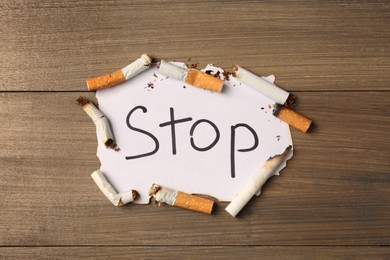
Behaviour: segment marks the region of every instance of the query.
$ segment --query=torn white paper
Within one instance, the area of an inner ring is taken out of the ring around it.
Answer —
[[[99,109],[109,118],[116,141],[121,151],[115,152],[105,148],[99,139],[98,156],[101,162],[101,169],[117,192],[125,192],[131,188],[137,190],[141,196],[135,203],[149,203],[148,191],[151,185],[155,183],[188,193],[206,194],[224,201],[231,201],[234,197],[255,174],[258,169],[269,157],[279,153],[292,143],[289,126],[277,118],[273,116],[274,102],[260,93],[241,83],[233,77],[226,81],[222,93],[216,93],[193,87],[185,83],[159,74],[156,65],[114,88],[96,91],[96,95],[99,102]],[[202,71],[214,74],[222,69],[209,65]],[[265,79],[273,83],[274,77],[272,76]],[[285,167],[284,163],[278,171]]]

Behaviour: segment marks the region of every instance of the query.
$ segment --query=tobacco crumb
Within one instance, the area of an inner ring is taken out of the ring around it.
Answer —
[[[157,69],[161,68],[160,67],[161,62],[158,62],[157,65]]]
[[[264,110],[264,107],[261,107],[261,110]]]
[[[183,84],[183,88],[186,88],[185,84],[184,86]]]
[[[273,107],[269,104],[268,107],[270,109]]]
[[[150,189],[149,192],[149,196],[153,196],[154,195],[159,191],[160,191],[162,187],[156,184],[153,184]]]
[[[153,76],[157,78],[157,77],[156,73],[153,73]]]
[[[147,88],[150,89],[154,89],[154,85],[153,82],[149,82],[148,84],[147,82]]]
[[[289,108],[293,108],[295,104],[297,97],[292,94],[290,94],[287,99],[284,105]]]
[[[206,70],[205,73],[209,75],[212,75],[212,70]]]
[[[121,151],[120,150],[120,149],[117,145],[113,139],[109,139],[105,142],[105,146],[117,152]]]
[[[118,206],[122,207],[124,205],[122,199],[123,198],[120,198],[118,204]]]
[[[278,142],[280,139],[280,135],[277,135],[276,137]]]
[[[188,58],[187,60],[188,62],[191,61],[191,58]]]
[[[132,196],[133,200],[135,200],[139,197],[139,193],[135,190],[132,190]]]
[[[224,71],[223,74],[225,80],[229,80],[231,75],[233,75],[233,73],[228,71]]]
[[[76,99],[76,102],[81,106],[83,106],[91,102],[86,98],[81,96],[80,97]]]
[[[220,72],[221,71],[217,71],[213,76],[216,78],[219,78]]]
[[[192,63],[190,66],[191,69],[196,69],[198,65],[198,63]]]

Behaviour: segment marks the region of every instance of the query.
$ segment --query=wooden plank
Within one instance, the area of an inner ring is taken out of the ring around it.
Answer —
[[[0,2],[0,57],[2,61],[0,68],[0,90],[86,90],[85,78],[104,74],[125,66],[145,51],[159,59],[163,58],[184,61],[192,57],[191,62],[199,62],[201,67],[210,62],[229,70],[234,65],[239,64],[260,75],[273,73],[278,76],[277,83],[284,88],[291,91],[356,90],[389,90],[390,72],[390,5],[389,1],[269,1],[199,1],[195,2],[177,1],[162,2],[158,1],[134,1],[46,0],[42,1],[10,0]]]
[[[0,258],[5,259],[67,259],[71,258],[94,259],[128,259],[133,256],[139,259],[156,259],[176,257],[183,259],[200,259],[211,258],[236,259],[241,256],[247,259],[257,259],[261,258],[272,259],[300,259],[304,258],[313,259],[336,259],[388,259],[390,256],[390,247],[317,247],[310,246],[300,247],[282,247],[278,246],[266,247],[251,246],[247,247],[223,246],[207,246],[203,247],[197,246],[180,246],[168,247],[164,246],[148,247],[137,247],[131,246],[129,247],[34,247],[12,248],[0,248]]]
[[[304,134],[292,130],[295,147],[295,156],[280,177],[274,177],[266,186],[260,198],[253,199],[238,218],[233,218],[224,211],[225,203],[220,203],[212,216],[205,215],[167,206],[159,207],[152,205],[131,205],[120,208],[112,206],[100,192],[88,175],[100,166],[96,155],[96,138],[94,126],[88,117],[74,102],[80,94],[84,94],[93,99],[93,93],[36,93],[0,93],[0,138],[2,145],[0,152],[0,208],[0,246],[89,245],[135,245],[139,246],[200,245],[218,246],[229,245],[390,245],[390,190],[389,133],[390,129],[389,92],[314,93],[310,92],[299,92],[300,102],[296,109],[315,120],[316,126],[310,134]]]

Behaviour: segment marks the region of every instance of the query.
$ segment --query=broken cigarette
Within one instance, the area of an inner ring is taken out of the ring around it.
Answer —
[[[187,83],[193,86],[197,87],[216,92],[221,92],[223,87],[223,81],[218,78],[205,73],[198,70],[192,69],[183,68],[170,63],[164,60],[161,60],[159,68],[159,73],[165,76],[179,80]]]
[[[110,148],[116,151],[120,150],[117,145],[110,127],[108,120],[102,112],[90,101],[87,98],[80,96],[76,101],[90,117],[94,123],[96,127],[98,135],[106,147]]]
[[[169,205],[183,208],[208,214],[211,214],[213,207],[214,201],[210,200],[178,191],[173,190],[156,184],[153,184],[149,191],[149,195],[154,197],[157,202],[163,202]]]
[[[282,154],[276,155],[274,157],[270,157],[263,165],[249,183],[242,189],[225,209],[228,213],[235,217],[241,210],[257,192],[261,191],[262,187],[267,180],[274,175],[279,175],[279,173],[275,172],[278,168],[284,161],[292,148],[292,146],[288,146]]]
[[[266,96],[274,101],[279,104],[285,104],[288,99],[290,95],[288,92],[267,81],[245,69],[237,65],[234,68],[234,75],[243,83],[255,90]],[[290,102],[291,102],[295,99],[291,99]]]
[[[291,109],[284,106],[278,106],[274,113],[275,116],[285,122],[299,130],[306,133],[310,127],[312,122],[313,121],[304,116],[296,112]]]
[[[109,201],[116,206],[122,206],[131,202],[135,200],[138,196],[138,192],[134,190],[124,193],[119,193],[119,195],[105,177],[103,173],[99,170],[97,170],[91,174],[92,179],[93,179],[99,188]]]
[[[108,74],[93,78],[87,79],[87,85],[89,90],[91,91],[108,88],[119,84],[135,76],[141,72],[149,68],[152,61],[151,57],[146,54],[142,54],[141,57],[125,67],[114,72]]]

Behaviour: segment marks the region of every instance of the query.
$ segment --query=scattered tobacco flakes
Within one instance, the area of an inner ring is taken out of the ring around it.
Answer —
[[[192,63],[191,65],[190,63],[190,68],[193,69],[197,69],[198,63]]]
[[[297,97],[295,95],[291,94],[290,94],[287,99],[284,105],[289,108],[293,108],[295,105],[295,104]]]
[[[147,90],[154,89],[154,83],[153,82],[149,82],[148,84],[147,82],[147,87],[145,88],[149,89]]]
[[[276,136],[278,142],[279,141],[280,141],[281,136],[279,135]]]
[[[213,76],[216,78],[219,78],[220,72],[221,71],[217,71]]]
[[[225,71],[224,70],[223,75],[225,80],[229,80],[231,75],[233,75],[233,72]]]

